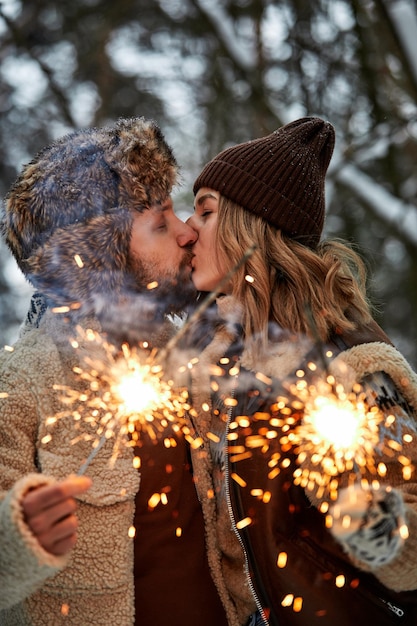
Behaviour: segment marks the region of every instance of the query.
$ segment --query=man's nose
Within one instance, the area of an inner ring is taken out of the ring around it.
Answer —
[[[197,233],[191,225],[190,222],[190,217],[186,223],[182,223],[181,231],[178,237],[178,244],[182,247],[189,246],[195,243],[198,237]]]

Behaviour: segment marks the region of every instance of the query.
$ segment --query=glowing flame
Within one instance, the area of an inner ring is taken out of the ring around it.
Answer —
[[[381,466],[375,467],[375,450],[379,444],[379,427],[384,418],[377,407],[368,407],[365,401],[365,393],[357,388],[348,395],[340,386],[334,390],[333,386],[320,384],[317,388],[311,386],[300,395],[305,396],[301,420],[297,422],[287,438],[296,451],[298,467],[294,472],[295,483],[311,490],[318,488],[318,496],[325,488],[332,499],[336,499],[338,486],[337,476],[345,472],[354,472],[359,475],[369,470],[374,474],[380,471],[382,476],[385,469]]]
[[[121,399],[123,403],[123,411],[130,414],[135,413],[141,413],[145,411],[149,411],[152,407],[158,403],[158,392],[154,385],[150,382],[146,382],[141,375],[141,372],[134,372],[127,376],[114,386],[115,392]]]
[[[308,431],[311,437],[312,442],[316,444],[347,452],[354,450],[363,443],[364,431],[369,426],[368,421],[369,415],[362,402],[355,405],[350,401],[331,397],[318,396],[313,402],[311,407],[306,410],[303,420],[304,424],[304,434]]]
[[[168,384],[164,384],[159,376],[158,368],[154,369],[148,365],[143,365],[133,357],[129,355],[127,359],[122,359],[115,364],[111,371],[110,384],[110,394],[114,401],[119,401],[118,411],[119,415],[129,416],[131,424],[138,420],[154,421],[154,413],[160,406],[169,404],[171,392]]]

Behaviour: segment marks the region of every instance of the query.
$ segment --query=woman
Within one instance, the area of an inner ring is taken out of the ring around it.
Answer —
[[[226,149],[206,165],[194,184],[195,212],[188,222],[199,235],[193,247],[193,282],[199,291],[218,291],[217,308],[218,318],[210,333],[199,331],[207,343],[192,370],[193,425],[202,446],[194,446],[193,460],[197,488],[203,505],[212,574],[221,595],[231,625],[258,624],[347,626],[375,621],[380,626],[401,617],[401,623],[414,624],[417,616],[413,591],[417,586],[417,487],[398,460],[411,466],[417,452],[414,440],[417,399],[417,377],[372,319],[365,291],[365,270],[358,256],[342,242],[320,242],[324,219],[326,173],[334,148],[334,128],[319,118],[304,118],[288,124],[269,136]],[[375,403],[383,419],[374,442],[375,460],[369,450],[359,472],[363,481],[357,481],[352,460],[326,477],[326,465],[314,465],[313,450],[292,446],[289,434],[305,415],[308,398],[291,398],[300,370],[306,371],[306,389],[314,388],[331,373],[347,394],[360,389],[368,407]],[[278,397],[293,406],[289,421],[278,403]]]

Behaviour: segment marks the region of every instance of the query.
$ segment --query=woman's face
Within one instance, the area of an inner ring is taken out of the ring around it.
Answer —
[[[208,188],[200,188],[196,195],[194,205],[194,214],[186,222],[198,233],[198,239],[193,245],[192,249],[194,256],[192,260],[192,280],[197,290],[202,291],[212,291],[216,289],[227,272],[227,268],[220,262],[218,254],[218,244],[216,240],[216,230],[218,218],[219,202],[219,192]],[[226,286],[222,286],[222,293],[230,293],[230,285]]]

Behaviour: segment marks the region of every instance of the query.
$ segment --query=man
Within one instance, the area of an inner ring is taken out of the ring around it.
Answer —
[[[42,296],[34,297],[29,318],[12,352],[5,351],[0,360],[0,534],[3,544],[0,553],[0,623],[24,625],[57,624],[127,626],[133,624],[187,625],[225,623],[224,614],[206,563],[202,517],[190,471],[186,441],[177,432],[169,432],[171,449],[140,434],[134,446],[123,446],[111,468],[112,440],[108,441],[87,469],[90,478],[75,476],[91,450],[91,440],[82,436],[95,412],[89,414],[81,398],[87,382],[78,375],[91,349],[87,337],[89,328],[113,343],[141,338],[161,347],[171,332],[166,314],[180,311],[196,294],[190,279],[191,246],[197,235],[175,216],[170,195],[177,178],[177,163],[158,126],[142,118],[121,120],[113,127],[78,131],[47,147],[26,167],[7,196],[2,225],[3,235],[23,273]],[[65,410],[63,389],[79,392],[78,419]],[[165,493],[164,506],[149,507],[151,493]],[[133,455],[141,460],[140,474],[133,466]]]

